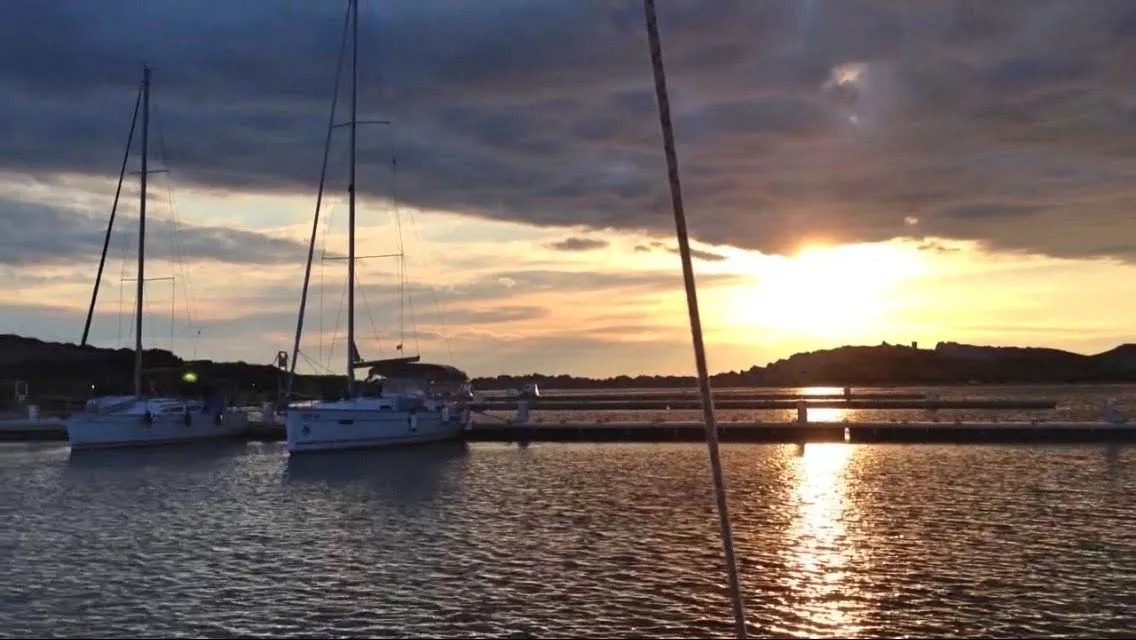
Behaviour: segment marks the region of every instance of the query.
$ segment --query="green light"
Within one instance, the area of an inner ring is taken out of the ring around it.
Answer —
[[[198,376],[194,372],[190,371],[183,374],[182,380],[189,383],[193,383],[198,380]]]

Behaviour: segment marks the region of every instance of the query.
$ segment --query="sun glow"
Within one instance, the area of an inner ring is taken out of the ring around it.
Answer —
[[[907,247],[889,243],[807,248],[792,258],[772,257],[754,269],[753,284],[733,288],[723,303],[729,324],[739,329],[763,329],[786,335],[854,341],[870,334],[886,313],[889,295],[895,292],[899,284],[924,273],[927,266],[917,251]]]

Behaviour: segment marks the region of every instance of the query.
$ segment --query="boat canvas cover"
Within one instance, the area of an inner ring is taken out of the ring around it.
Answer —
[[[453,366],[441,364],[393,361],[372,366],[369,370],[369,376],[381,376],[386,378],[421,379],[431,382],[464,382],[469,381],[469,376],[463,371]]]

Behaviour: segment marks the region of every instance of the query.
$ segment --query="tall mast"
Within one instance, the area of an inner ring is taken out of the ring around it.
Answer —
[[[147,64],[144,68],[142,92],[142,112],[140,190],[139,224],[135,321],[136,330],[135,351],[134,392],[137,397],[142,397],[142,370],[143,300],[145,275],[144,271],[145,255],[145,233],[148,167],[147,163],[148,147],[150,69]]]
[[[349,170],[348,184],[349,213],[348,250],[347,337],[347,394],[349,398],[354,396],[354,369],[356,352],[355,339],[355,243],[356,193],[356,139],[357,117],[357,97],[358,27],[358,0],[350,0],[352,27],[351,107],[350,116]]]

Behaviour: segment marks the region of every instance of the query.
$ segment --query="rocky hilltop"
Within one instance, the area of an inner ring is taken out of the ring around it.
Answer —
[[[1136,382],[1136,344],[1125,344],[1100,354],[1086,355],[1051,348],[982,346],[943,342],[930,349],[884,343],[876,346],[849,346],[796,354],[763,366],[754,366],[746,370],[718,373],[711,378],[717,387],[763,386],[768,387],[827,386],[921,385]],[[530,375],[524,376],[502,376],[477,380],[480,388],[511,388],[534,382],[550,388],[606,388],[693,387],[695,383],[693,376],[621,376],[599,380],[566,376]]]

